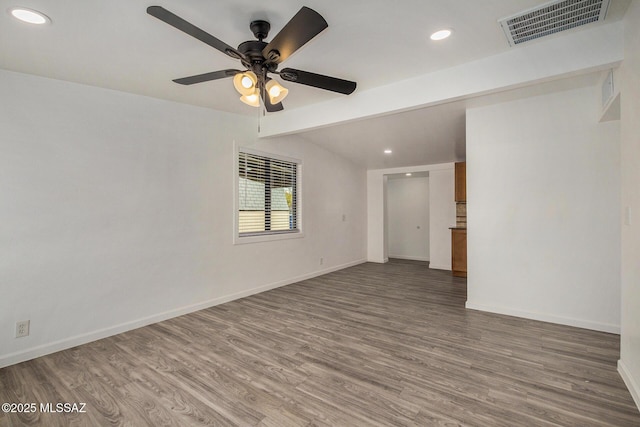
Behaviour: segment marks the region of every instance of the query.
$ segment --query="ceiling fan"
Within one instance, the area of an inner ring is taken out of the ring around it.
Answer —
[[[267,74],[277,74],[284,80],[349,95],[357,88],[355,82],[295,69],[287,68],[277,71],[278,65],[329,26],[324,18],[317,12],[304,6],[281,30],[270,42],[264,42],[270,29],[270,23],[263,20],[252,21],[249,26],[256,39],[243,42],[236,49],[160,6],[151,6],[147,8],[147,13],[231,57],[240,61],[246,70],[226,69],[172,80],[178,84],[188,85],[230,77],[234,77],[234,86],[241,95],[241,100],[250,105],[258,107],[261,98],[267,111],[272,112],[283,110],[282,100],[289,92]]]

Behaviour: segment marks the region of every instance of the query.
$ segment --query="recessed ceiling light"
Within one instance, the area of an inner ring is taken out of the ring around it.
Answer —
[[[52,22],[47,16],[42,13],[35,10],[19,7],[15,7],[10,9],[9,8],[9,13],[18,20],[28,23],[40,25]]]
[[[410,177],[408,176],[412,176],[412,173],[406,173],[405,176]]]
[[[445,39],[448,37],[452,34],[452,30],[450,29],[442,29],[431,34],[430,39],[436,41]]]
[[[384,152],[386,154],[391,154],[392,152],[392,150],[390,149],[385,149]]]

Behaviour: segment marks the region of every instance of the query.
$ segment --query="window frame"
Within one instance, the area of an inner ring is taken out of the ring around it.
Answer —
[[[234,214],[233,241],[234,245],[241,244],[254,243],[302,238],[304,237],[302,216],[302,162],[301,160],[269,152],[262,151],[234,144],[233,169],[233,187],[234,189],[233,202]],[[270,158],[275,160],[293,163],[297,164],[296,177],[296,217],[297,231],[280,231],[266,232],[247,235],[241,235],[239,231],[240,202],[239,167],[239,158],[241,153],[260,156]]]

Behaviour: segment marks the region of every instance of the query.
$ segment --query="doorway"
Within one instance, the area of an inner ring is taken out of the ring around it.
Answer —
[[[410,174],[395,174],[387,176],[387,230],[388,254],[389,258],[393,258],[423,261],[430,261],[430,229],[429,180],[428,171]]]

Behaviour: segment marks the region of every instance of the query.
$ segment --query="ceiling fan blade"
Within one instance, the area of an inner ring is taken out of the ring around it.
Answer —
[[[263,55],[269,62],[278,64],[285,60],[297,50],[329,26],[324,18],[317,12],[307,7],[302,7],[298,12],[284,27],[263,50]]]
[[[203,82],[225,78],[234,76],[243,71],[232,69],[225,69],[227,70],[222,70],[181,78],[172,80],[176,83],[184,85],[189,85]]]
[[[280,102],[276,104],[272,104],[270,100],[268,95],[265,96],[265,92],[264,90],[260,90],[261,96],[267,112],[275,112],[282,111],[284,108],[281,102]]]
[[[355,82],[305,71],[287,68],[281,70],[279,74],[282,79],[288,81],[319,88],[348,95],[356,89],[357,83]]]
[[[147,13],[166,23],[203,42],[233,58],[238,59],[246,59],[245,55],[213,36],[162,7],[160,6],[151,6],[147,8]]]

